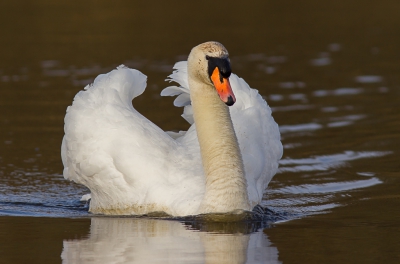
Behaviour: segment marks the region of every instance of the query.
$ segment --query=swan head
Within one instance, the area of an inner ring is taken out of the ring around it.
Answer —
[[[224,46],[218,42],[210,41],[201,44],[193,48],[190,53],[188,59],[188,73],[189,77],[198,82],[208,84],[206,87],[210,87],[216,91],[223,102],[229,106],[233,105],[237,101],[230,85],[229,79],[231,72],[231,67],[228,52]]]

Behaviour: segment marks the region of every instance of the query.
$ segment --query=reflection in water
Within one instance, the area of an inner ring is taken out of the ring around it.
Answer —
[[[323,58],[313,59],[311,62],[312,65],[317,66],[325,66],[331,64],[331,59],[328,57],[321,57]]]
[[[75,240],[64,240],[61,257],[64,263],[195,263],[278,263],[278,249],[274,247],[262,231],[249,234],[241,232],[245,223],[236,223],[227,227],[228,223],[217,223],[213,225],[207,225],[207,232],[200,230],[193,230],[193,226],[186,226],[179,222],[175,221],[148,219],[130,218],[92,217],[91,222],[90,238]],[[230,234],[216,233],[222,230],[229,230]],[[215,230],[210,230],[210,226],[214,226]]]
[[[348,95],[354,95],[362,93],[365,90],[361,88],[337,88],[339,89],[329,90],[318,90],[313,92],[313,95],[317,97],[321,97],[333,95],[337,96]]]
[[[314,106],[310,105],[288,105],[290,106],[286,106],[272,107],[273,112],[277,112],[282,111],[284,112],[287,111],[306,110],[315,108]]]
[[[280,132],[283,134],[289,132],[296,132],[314,130],[321,129],[322,127],[322,125],[315,123],[309,123],[307,124],[286,125],[283,125],[279,127]]]
[[[344,153],[327,155],[298,159],[293,159],[287,158],[280,160],[279,164],[282,166],[279,169],[280,172],[284,172],[317,171],[325,171],[331,168],[342,166],[347,162],[360,159],[367,158],[373,158],[385,156],[392,153],[390,152],[378,151],[374,152],[368,151],[363,152],[345,151]],[[297,165],[292,167],[288,167],[288,165]]]
[[[361,76],[357,76],[355,79],[356,82],[361,83],[379,83],[383,81],[383,77],[382,76],[372,75],[365,75]]]
[[[327,193],[339,192],[368,187],[376,185],[382,183],[378,178],[371,178],[371,179],[355,181],[343,182],[339,182],[319,184],[309,184],[293,186],[288,186],[280,189],[276,189],[269,192],[270,194],[277,193],[303,194]]]
[[[330,127],[337,127],[348,126],[354,123],[354,121],[360,120],[366,117],[364,116],[366,115],[346,115],[348,116],[343,116],[331,119],[333,122],[328,123],[327,126]]]

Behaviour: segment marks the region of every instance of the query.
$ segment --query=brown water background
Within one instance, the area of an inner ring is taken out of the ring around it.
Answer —
[[[316,1],[164,1],[2,1],[0,5],[0,263],[174,263],[372,263],[398,263],[400,259],[400,150],[400,2],[395,0]],[[162,128],[168,130],[188,129],[188,125],[179,116],[183,110],[172,106],[173,98],[161,98],[159,94],[176,61],[184,60],[193,46],[208,40],[216,40],[224,44],[230,52],[233,71],[255,88],[265,97],[281,130],[284,153],[279,172],[270,184],[263,204],[281,216],[282,221],[262,227],[247,223],[214,225],[182,220],[171,221],[142,218],[110,218],[94,217],[87,213],[87,205],[78,199],[89,190],[63,179],[60,152],[65,110],[71,103],[75,94],[99,74],[107,72],[121,64],[138,69],[148,76],[148,88],[142,96],[134,100],[135,108]]]

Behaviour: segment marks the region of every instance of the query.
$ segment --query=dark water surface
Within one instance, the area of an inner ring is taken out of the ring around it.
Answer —
[[[133,1],[54,1],[39,0],[32,2],[0,2],[0,263],[341,263],[398,263],[400,259],[400,33],[400,2],[393,0],[375,1],[365,0],[325,2],[315,0],[230,2],[206,1],[199,3],[180,1],[137,3]],[[270,221],[209,222],[202,219],[161,220],[156,218],[98,217],[87,213],[88,205],[79,199],[89,190],[63,179],[60,151],[65,111],[75,94],[99,74],[107,72],[121,64],[138,69],[148,76],[148,87],[144,94],[135,100],[135,108],[162,128],[168,130],[188,129],[188,125],[180,116],[183,110],[172,106],[173,98],[161,98],[158,93],[169,84],[163,81],[171,73],[174,62],[185,59],[193,46],[208,40],[218,40],[230,51],[233,71],[255,88],[266,98],[280,127],[284,152],[279,171],[270,184],[262,204],[271,210]]]

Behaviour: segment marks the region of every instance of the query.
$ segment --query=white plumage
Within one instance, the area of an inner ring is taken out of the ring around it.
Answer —
[[[121,66],[107,74],[99,75],[94,82],[76,95],[72,105],[68,107],[65,119],[65,133],[61,149],[65,178],[87,186],[91,191],[90,211],[94,213],[111,214],[144,214],[157,211],[162,211],[175,216],[192,215],[202,213],[214,212],[201,207],[206,194],[206,177],[203,166],[198,137],[194,120],[188,77],[187,62],[179,62],[174,66],[175,70],[170,76],[170,81],[177,82],[180,86],[170,86],[163,90],[161,96],[178,96],[173,104],[184,107],[184,118],[192,124],[187,132],[173,133],[166,133],[133,108],[131,100],[144,92],[146,84],[146,76],[136,70]],[[230,114],[242,157],[247,185],[248,200],[251,208],[259,203],[269,182],[278,169],[278,161],[282,155],[282,148],[278,127],[271,115],[271,110],[263,98],[242,79],[233,74],[229,78],[237,102],[229,108]],[[221,195],[221,204],[227,198]]]

